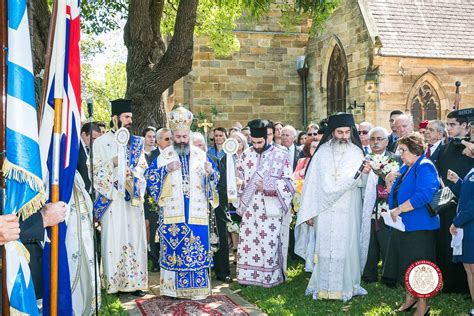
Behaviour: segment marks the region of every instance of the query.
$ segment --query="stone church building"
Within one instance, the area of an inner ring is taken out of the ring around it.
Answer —
[[[344,0],[325,24],[322,32],[309,40],[306,54],[310,69],[309,102],[313,107],[312,118],[318,119],[335,112],[344,111],[349,108],[357,108],[357,121],[365,120],[387,127],[389,114],[393,110],[397,109],[413,114],[415,123],[425,119],[445,119],[447,113],[452,109],[455,93],[455,81],[461,81],[461,107],[474,107],[474,2],[466,0],[459,1],[453,0],[421,1],[409,0]],[[363,107],[354,106],[355,102]]]
[[[377,125],[388,126],[389,112],[398,109],[412,114],[416,124],[423,119],[445,119],[447,113],[452,109],[455,93],[455,81],[461,81],[461,108],[474,106],[474,1],[459,0],[418,1],[414,0],[342,0],[340,5],[315,35],[309,36],[307,20],[293,32],[285,32],[276,24],[280,13],[275,8],[259,25],[252,28],[238,28],[235,32],[241,43],[241,51],[227,58],[216,58],[202,39],[196,39],[193,72],[174,85],[174,100],[178,103],[188,104],[194,112],[210,113],[212,107],[218,113],[214,118],[214,125],[230,126],[236,121],[244,122],[257,117],[290,123],[298,128],[302,127],[303,108],[301,79],[296,71],[296,57],[305,54],[309,70],[307,89],[309,119],[316,122],[330,114],[342,111],[353,111],[358,122],[368,120]]]

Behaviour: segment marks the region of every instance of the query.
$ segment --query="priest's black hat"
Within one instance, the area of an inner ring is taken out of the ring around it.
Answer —
[[[468,122],[473,121],[474,121],[474,108],[467,108],[465,109],[461,109],[450,112],[447,116],[449,118],[459,118],[466,119]]]
[[[112,116],[117,115],[117,116],[123,113],[132,112],[132,101],[128,99],[115,99],[117,100],[110,101],[111,105],[111,112]]]
[[[267,128],[270,127],[270,122],[267,120],[256,119],[256,120],[249,121],[247,125],[250,129],[251,133],[251,137],[258,138],[267,138]]]
[[[341,113],[329,116],[328,121],[328,127],[331,132],[340,127],[354,127],[355,123],[353,115],[348,113]]]

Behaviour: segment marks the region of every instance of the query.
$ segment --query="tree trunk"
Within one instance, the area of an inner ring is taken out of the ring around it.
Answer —
[[[162,37],[160,26],[165,0],[135,0],[129,2],[129,13],[124,32],[124,41],[128,50],[127,65],[127,84],[126,97],[133,101],[134,111],[134,123],[135,131],[139,132],[144,128],[148,126],[162,127],[167,125],[167,121],[162,94],[176,81],[191,71],[193,54],[193,37],[196,20],[196,13],[199,0],[181,0],[178,7],[173,37],[167,47]]]
[[[35,77],[45,68],[45,57],[47,49],[48,34],[51,15],[48,5],[47,0],[27,1],[28,7],[29,21],[31,34],[32,52],[35,80],[35,84],[37,107],[39,107],[42,81],[39,77]]]

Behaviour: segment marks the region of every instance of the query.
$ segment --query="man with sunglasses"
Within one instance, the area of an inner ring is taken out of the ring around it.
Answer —
[[[372,152],[369,141],[369,135],[368,137],[369,132],[373,127],[371,123],[367,122],[363,122],[359,124],[358,129],[359,138],[360,138],[363,148],[364,152],[366,155],[371,153]]]
[[[151,259],[153,266],[151,270],[153,272],[159,272],[159,242],[156,241],[156,234],[158,227],[158,214],[157,210],[153,208],[149,201],[150,196],[147,190],[145,197],[144,207],[145,211],[145,219],[147,234],[148,249],[149,259]],[[157,147],[148,153],[145,152],[145,156],[147,160],[148,165],[151,165],[153,161],[157,158],[164,149],[171,145],[171,130],[167,128],[161,128],[154,134]]]

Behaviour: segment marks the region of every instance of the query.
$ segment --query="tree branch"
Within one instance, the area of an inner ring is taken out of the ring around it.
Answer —
[[[176,81],[191,71],[192,67],[193,47],[194,43],[193,39],[199,0],[180,0],[174,29],[174,33],[167,50],[159,62],[147,76],[145,82],[146,86],[145,89],[159,89],[163,92]]]

